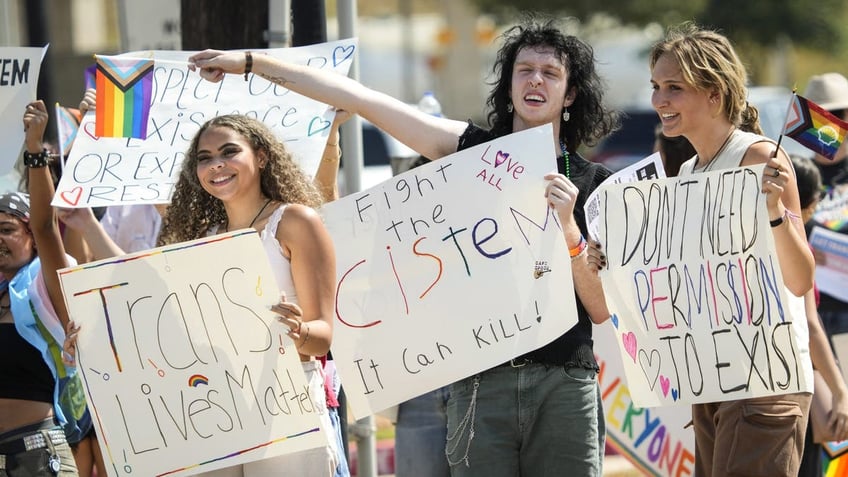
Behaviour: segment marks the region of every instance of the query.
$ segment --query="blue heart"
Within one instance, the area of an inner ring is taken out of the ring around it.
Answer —
[[[316,116],[310,122],[308,129],[308,136],[311,136],[331,127],[331,121],[324,120],[320,117]]]
[[[671,393],[674,401],[676,401],[678,398],[678,391],[674,388],[672,388]]]
[[[612,322],[616,329],[618,329],[619,323],[619,322],[618,318],[616,314],[612,314],[610,318]]]
[[[346,46],[338,46],[334,48],[333,55],[333,65],[336,66],[350,58],[353,54],[355,49],[355,45],[350,45]]]

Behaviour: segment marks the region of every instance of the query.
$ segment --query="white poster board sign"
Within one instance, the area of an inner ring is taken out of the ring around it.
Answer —
[[[601,275],[605,290],[616,290],[606,295],[623,360],[633,401],[640,407],[725,401],[750,397],[812,391],[812,382],[806,374],[810,360],[799,353],[799,336],[794,326],[807,327],[802,300],[785,290],[761,189],[762,165],[711,172],[684,177],[600,186],[599,191],[601,215],[600,235],[609,266]]]
[[[143,475],[188,475],[278,455],[328,445],[325,433],[320,431],[318,413],[312,403],[296,347],[286,335],[288,327],[280,324],[268,307],[278,300],[278,289],[257,233],[243,230],[199,240],[182,243],[61,270],[60,278],[71,318],[82,326],[78,341],[78,369],[83,379],[98,438],[110,476]]]
[[[499,364],[553,341],[577,322],[569,256],[556,215],[544,199],[545,174],[556,169],[551,129],[549,125],[506,136],[452,155],[410,171],[373,188],[325,205],[322,214],[336,245],[338,281],[333,353],[354,416],[362,417]]]
[[[0,175],[10,171],[19,159],[19,153],[22,149],[25,137],[22,120],[26,105],[35,100],[40,69],[42,59],[47,50],[47,45],[43,48],[31,47],[0,47],[0,148],[3,152],[0,156]]]
[[[646,475],[674,477],[694,475],[695,449],[693,427],[687,425],[691,419],[691,406],[672,406],[649,408],[638,407],[633,401],[628,387],[621,355],[618,351],[617,338],[614,327],[610,322],[593,327],[594,348],[600,369],[598,380],[603,404],[608,442]]]
[[[335,112],[324,104],[302,96],[253,74],[245,81],[242,75],[226,75],[220,83],[212,83],[202,79],[198,73],[189,70],[187,60],[194,52],[182,51],[130,52],[121,56],[145,58],[152,54],[154,59],[153,96],[146,139],[96,137],[95,132],[95,112],[89,112],[82,120],[79,131],[52,204],[61,207],[86,207],[151,203],[168,203],[184,157],[191,140],[201,125],[211,118],[226,114],[242,114],[261,120],[284,142],[298,164],[311,176],[317,169]],[[327,69],[346,75],[352,61],[356,39],[345,40],[303,47],[257,50],[253,54],[268,54],[292,63]]]

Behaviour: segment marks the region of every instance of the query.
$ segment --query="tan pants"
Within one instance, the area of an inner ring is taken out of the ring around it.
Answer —
[[[692,405],[696,447],[695,477],[737,476],[742,477],[796,477],[802,455],[811,397],[809,392],[732,401]]]

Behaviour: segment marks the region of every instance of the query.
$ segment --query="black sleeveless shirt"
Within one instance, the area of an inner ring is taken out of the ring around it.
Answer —
[[[20,336],[14,323],[0,323],[0,368],[0,398],[28,400],[53,404],[55,380],[50,369],[37,349]]]

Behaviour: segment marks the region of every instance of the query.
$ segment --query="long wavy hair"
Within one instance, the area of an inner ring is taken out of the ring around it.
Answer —
[[[594,53],[590,46],[575,36],[562,34],[555,20],[536,13],[526,14],[522,22],[506,31],[502,36],[503,44],[498,52],[493,69],[496,78],[487,100],[489,125],[497,135],[510,134],[512,130],[514,113],[508,111],[514,66],[517,55],[522,49],[550,47],[557,53],[568,74],[568,91],[575,91],[575,100],[568,108],[572,118],[566,122],[560,117],[560,139],[565,141],[569,152],[575,153],[582,144],[593,145],[600,139],[617,129],[619,125],[619,113],[606,110],[603,100],[604,83],[596,72]]]
[[[650,55],[650,66],[652,70],[661,56],[667,54],[674,58],[680,68],[685,82],[700,91],[717,91],[719,96],[719,108],[729,121],[742,130],[762,134],[758,110],[747,102],[747,71],[730,42],[725,36],[715,31],[704,29],[693,23],[687,22],[669,29],[665,37],[653,46]]]
[[[158,241],[159,245],[185,241],[204,237],[212,226],[223,223],[227,218],[223,202],[208,193],[202,187],[196,174],[198,142],[207,129],[221,127],[231,129],[243,137],[250,145],[256,157],[264,156],[267,160],[265,167],[259,169],[261,193],[266,197],[287,204],[302,204],[316,209],[322,202],[320,193],[295,162],[281,141],[260,121],[241,115],[223,115],[209,120],[201,127],[192,140],[183,163],[171,202],[163,221],[162,229]]]

